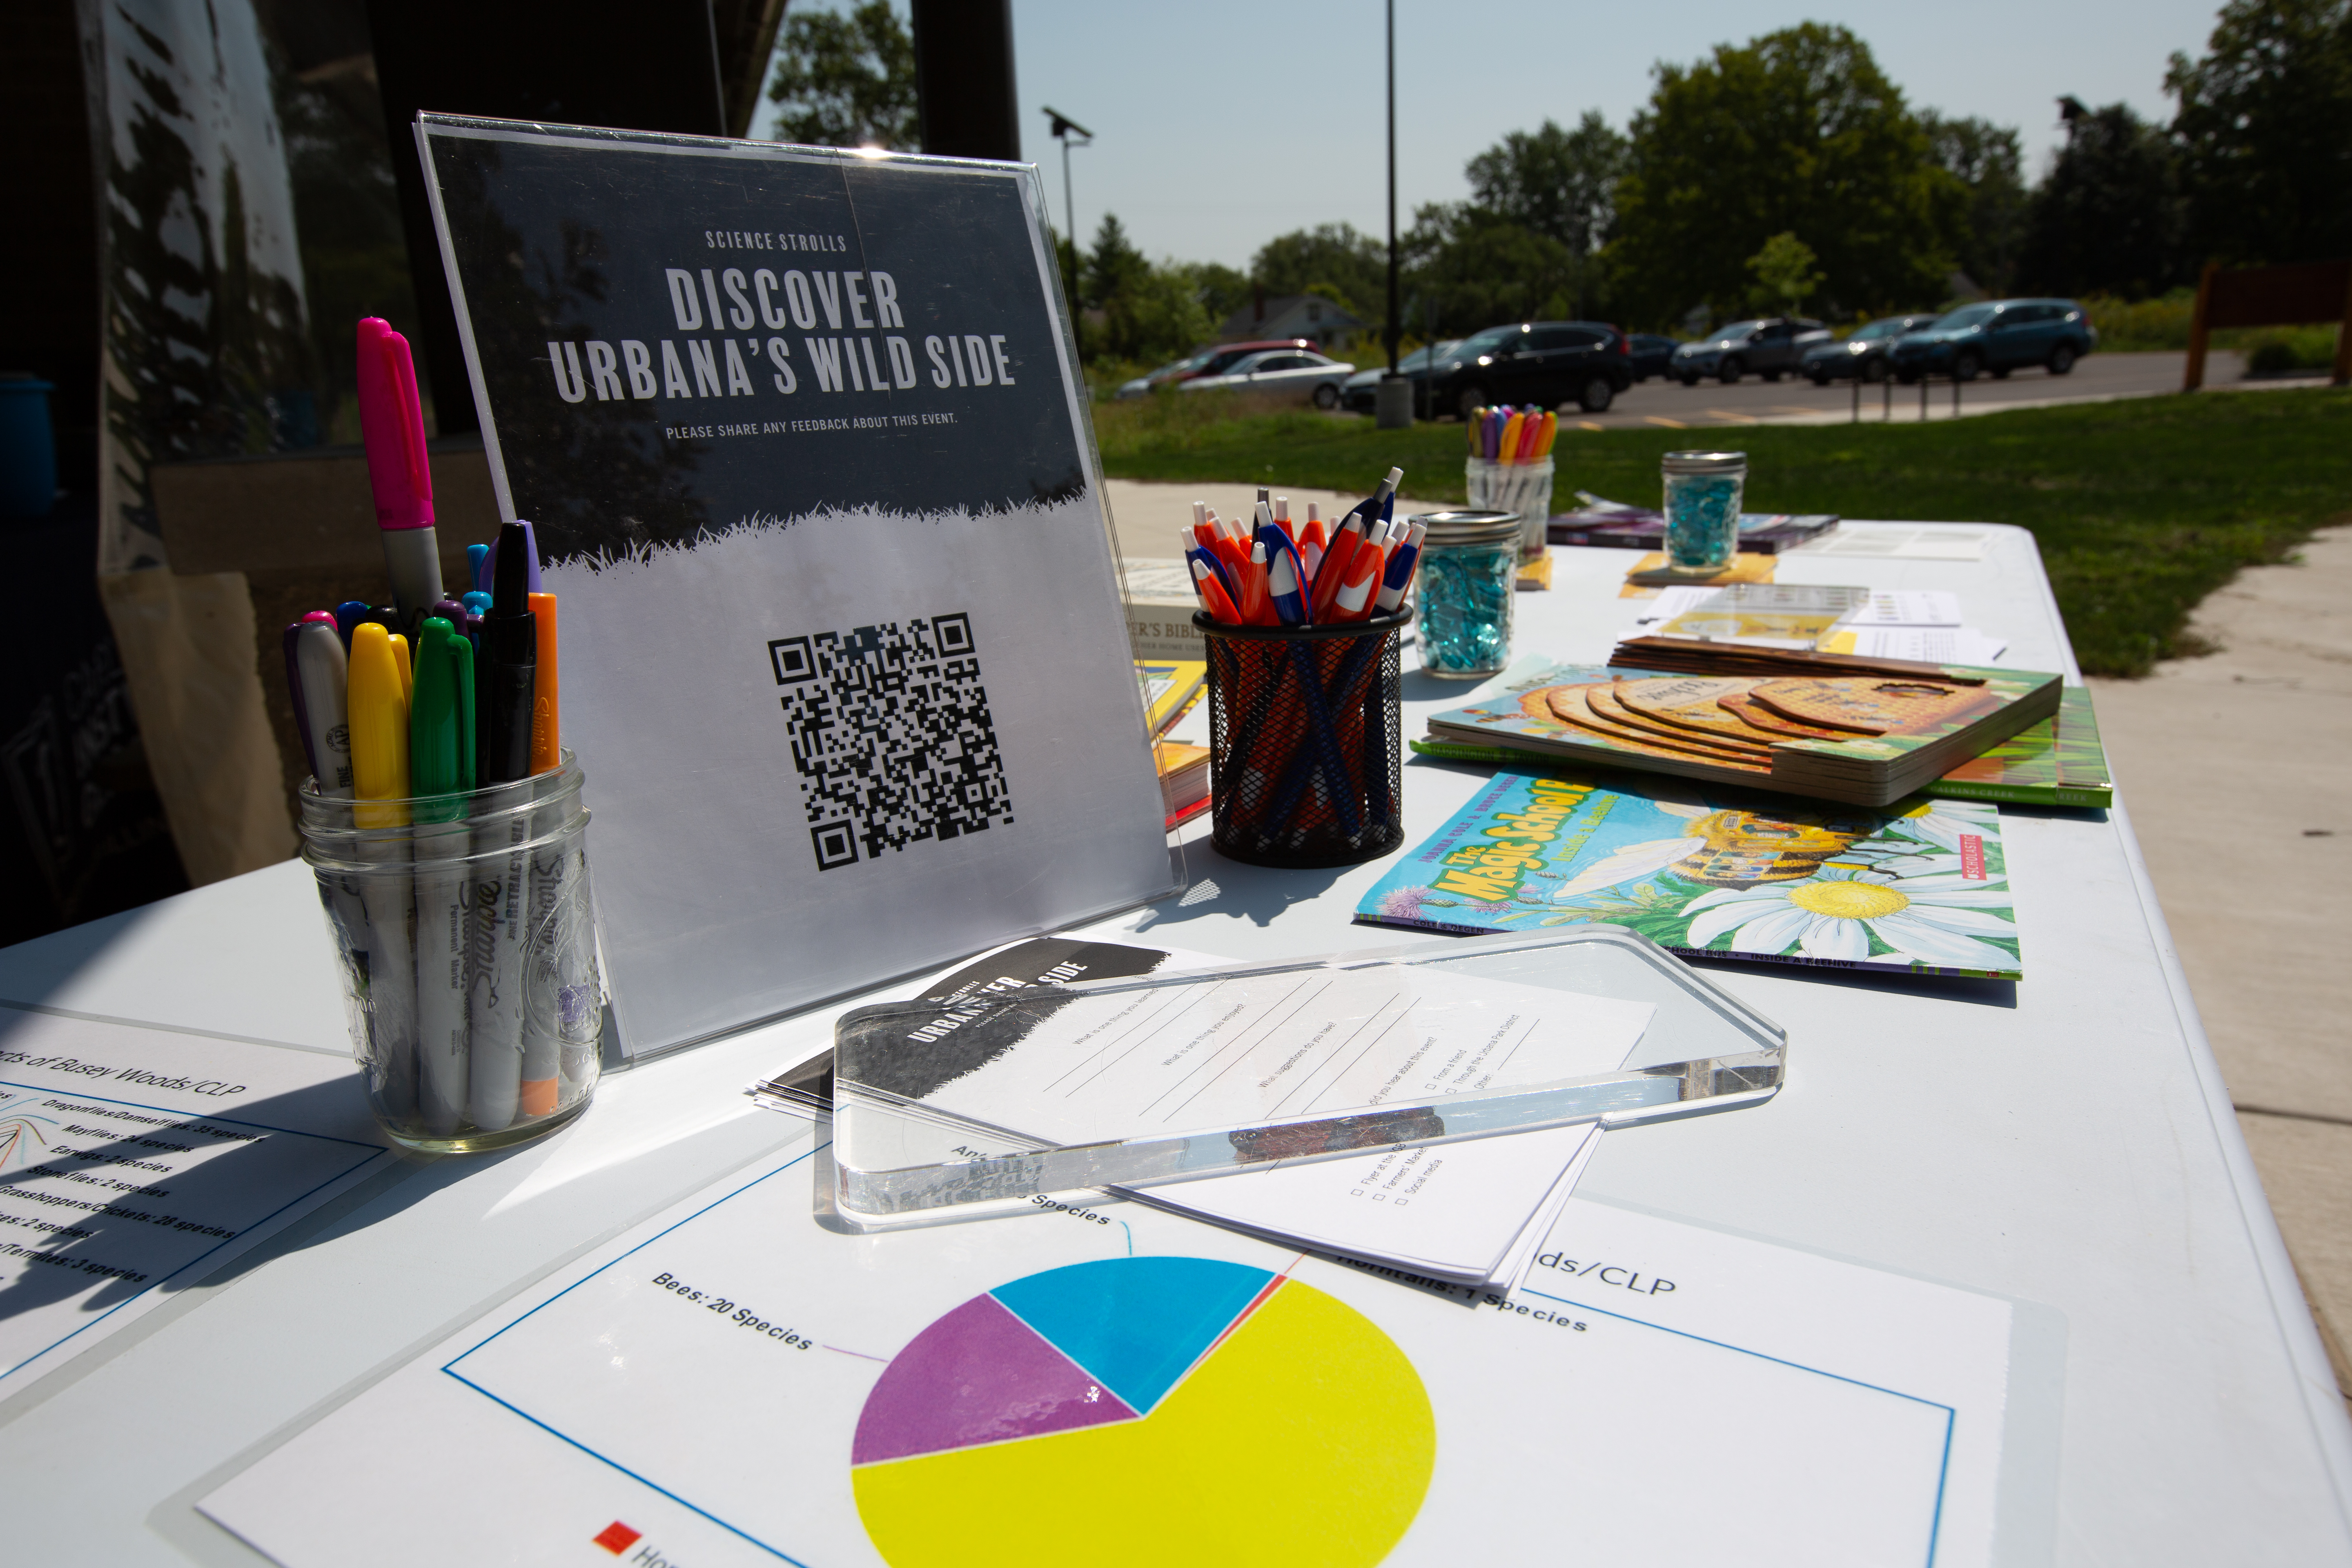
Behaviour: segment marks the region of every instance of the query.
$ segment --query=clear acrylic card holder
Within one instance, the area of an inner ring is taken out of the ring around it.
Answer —
[[[1762,1104],[1783,1081],[1785,1032],[1647,940],[1618,927],[1587,926],[1062,985],[1011,985],[951,1004],[918,1001],[857,1007],[837,1023],[834,1063],[833,1215],[846,1229],[879,1230],[1012,1212],[1037,1197],[1199,1179],[1250,1168],[1592,1121],[1613,1127]]]

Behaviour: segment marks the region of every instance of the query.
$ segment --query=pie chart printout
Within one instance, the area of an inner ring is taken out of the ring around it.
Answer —
[[[1415,1518],[1434,1468],[1436,1427],[1415,1369],[1381,1329],[1339,1300],[1286,1276],[1233,1263],[1175,1256],[1097,1260],[1031,1275],[970,1300],[930,1323],[887,1366],[864,1405],[853,1444],[853,1488],[865,1529],[891,1568],[962,1568],[992,1561],[1046,1566],[1278,1563],[1301,1568],[1358,1568],[1382,1561]]]

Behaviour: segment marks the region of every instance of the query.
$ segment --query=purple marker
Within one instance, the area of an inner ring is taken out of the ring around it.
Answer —
[[[527,593],[535,594],[543,592],[534,527],[528,520],[518,520],[518,524],[524,531],[523,537],[528,542],[529,562]],[[478,587],[487,592],[494,582],[499,545],[495,540],[488,548],[488,554],[483,558]]]

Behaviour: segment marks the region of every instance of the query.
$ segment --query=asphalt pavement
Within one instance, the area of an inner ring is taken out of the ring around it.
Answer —
[[[1847,423],[1855,414],[1853,384],[1840,380],[1822,388],[1794,374],[1770,383],[1752,374],[1732,386],[1706,379],[1689,388],[1669,379],[1652,377],[1622,393],[1608,412],[1595,416],[1563,407],[1561,418],[1588,429]],[[2179,390],[2186,355],[2179,353],[2092,353],[2062,377],[2038,367],[2017,370],[2005,378],[1980,377],[1959,387],[1959,409],[1962,416],[2002,409],[2159,395]],[[1916,422],[1922,418],[1922,386],[1927,390],[1927,418],[1953,417],[1955,388],[1946,380],[1915,385],[1865,384],[1861,388],[1860,418],[1864,421]],[[2238,384],[2243,369],[2238,354],[2216,351],[2209,355],[2205,384],[2218,389]]]

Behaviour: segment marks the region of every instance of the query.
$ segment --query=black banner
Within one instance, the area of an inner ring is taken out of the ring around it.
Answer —
[[[982,511],[1076,497],[1086,483],[1057,350],[1047,265],[1017,171],[605,132],[571,141],[531,127],[425,120],[448,257],[462,285],[470,351],[487,393],[483,426],[493,435],[516,514],[533,521],[547,562],[615,555],[745,524],[770,525],[825,508]]]

